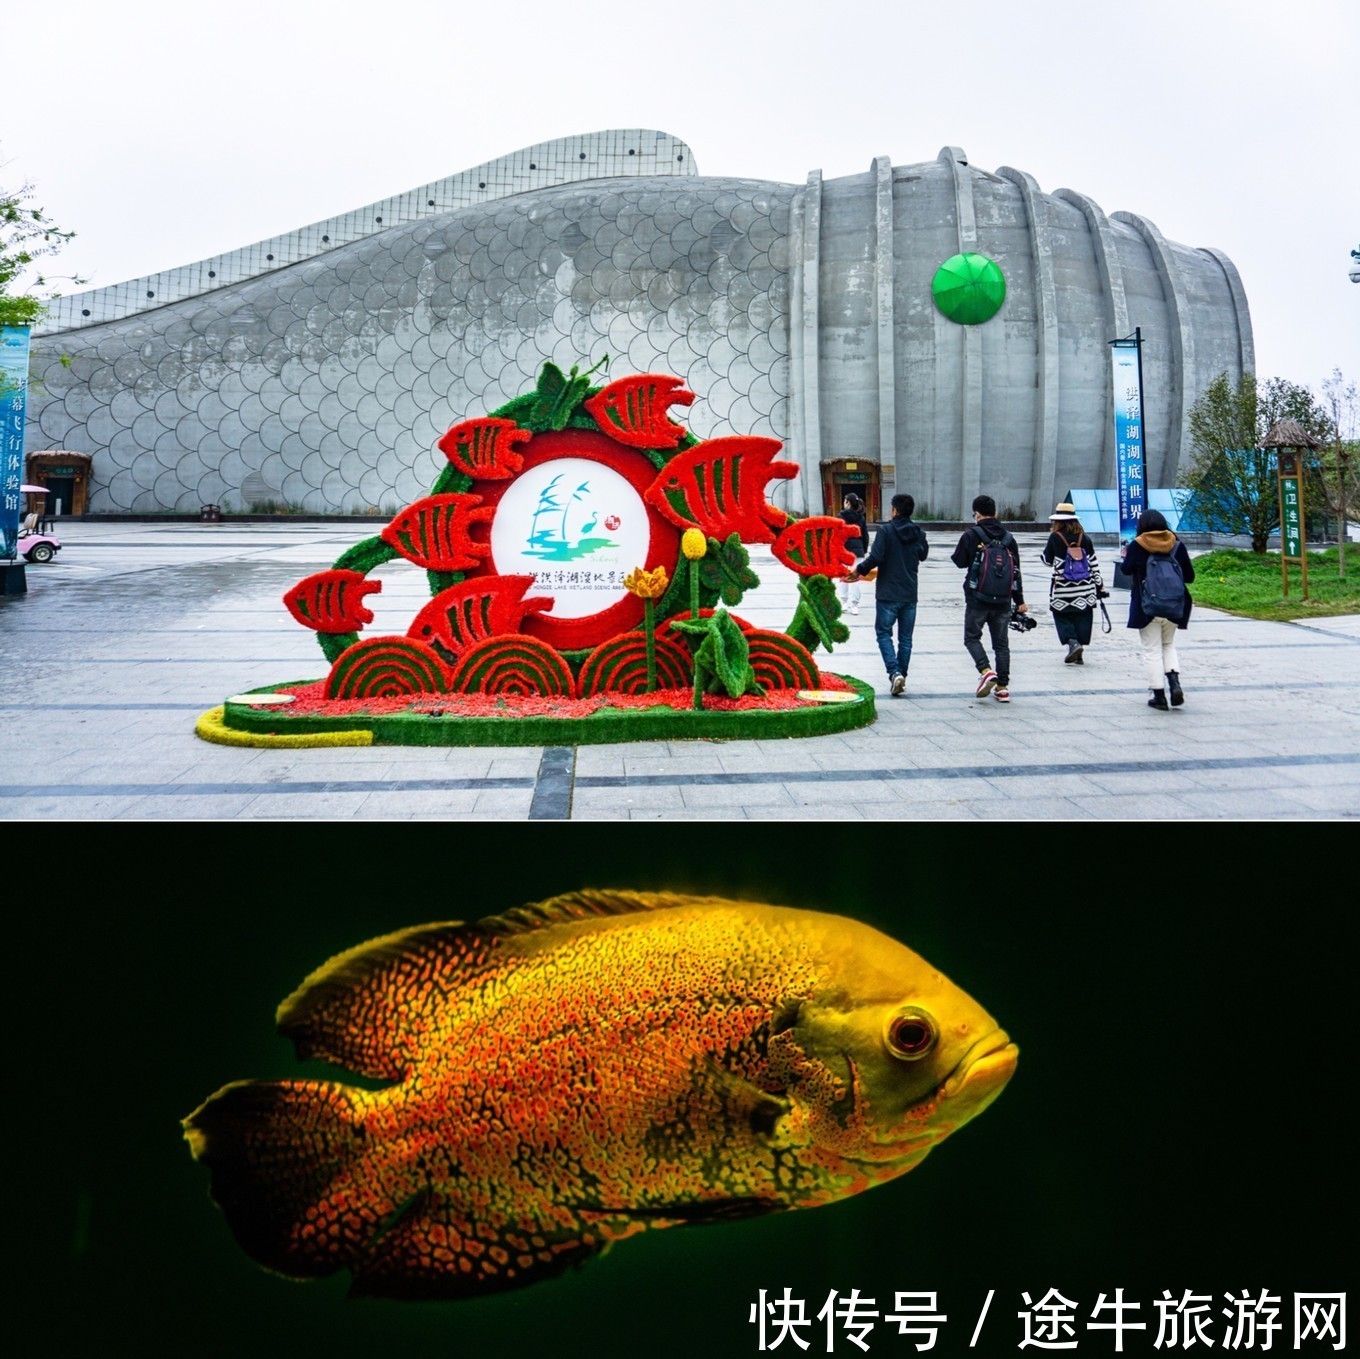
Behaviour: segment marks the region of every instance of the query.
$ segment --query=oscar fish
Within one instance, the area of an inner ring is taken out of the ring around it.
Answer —
[[[744,543],[773,543],[775,529],[783,529],[790,517],[765,499],[765,485],[772,479],[796,478],[799,470],[797,463],[772,461],[782,445],[779,440],[762,436],[725,436],[698,443],[669,459],[643,495],[646,503],[680,529],[698,527],[709,537],[722,541],[735,532]]]
[[[267,1269],[301,1279],[350,1270],[352,1295],[452,1299],[530,1284],[558,1274],[645,1230],[715,1222],[833,1203],[903,1175],[995,1099],[1015,1069],[1018,1048],[983,1008],[910,949],[860,922],[813,911],[703,897],[604,890],[574,893],[471,923],[437,923],[389,935],[341,954],[312,974],[278,1009],[277,1025],[302,1057],[335,1063],[382,1088],[314,1079],[234,1082],[216,1093],[183,1122],[192,1155],[210,1170],[212,1194],[242,1248]]]

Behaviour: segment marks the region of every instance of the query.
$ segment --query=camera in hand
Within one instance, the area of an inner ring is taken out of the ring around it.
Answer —
[[[1009,621],[1009,628],[1022,633],[1037,627],[1037,621],[1027,613],[1020,613],[1016,605],[1012,610]]]

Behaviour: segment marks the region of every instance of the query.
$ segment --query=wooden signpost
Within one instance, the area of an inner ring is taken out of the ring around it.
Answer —
[[[1282,592],[1285,598],[1289,596],[1289,562],[1297,562],[1301,570],[1302,598],[1308,599],[1308,566],[1305,545],[1304,481],[1299,450],[1280,448],[1278,455],[1277,475],[1280,507]]]
[[[1292,419],[1279,419],[1272,425],[1261,446],[1276,451],[1280,518],[1282,589],[1284,598],[1289,595],[1289,562],[1297,562],[1301,571],[1303,600],[1308,599],[1308,572],[1304,494],[1306,451],[1319,449],[1321,443]]]

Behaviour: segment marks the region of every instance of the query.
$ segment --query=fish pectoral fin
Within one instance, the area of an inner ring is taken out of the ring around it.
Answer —
[[[370,1243],[364,1258],[352,1264],[351,1297],[378,1297],[413,1300],[457,1299],[527,1286],[561,1274],[605,1250],[612,1238],[597,1226],[579,1220],[566,1225],[524,1222],[481,1216],[474,1222],[464,1209],[430,1189],[411,1202]]]
[[[786,1093],[768,1091],[747,1078],[722,1066],[716,1060],[709,1063],[709,1070],[722,1099],[725,1111],[731,1121],[745,1125],[771,1146],[784,1146],[783,1121],[793,1107]]]

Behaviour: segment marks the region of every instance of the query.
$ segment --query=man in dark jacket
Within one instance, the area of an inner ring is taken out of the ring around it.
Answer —
[[[954,564],[965,571],[964,585],[965,603],[964,644],[979,671],[978,698],[992,693],[998,702],[1009,702],[1009,653],[1008,630],[1013,604],[1020,613],[1029,612],[1023,597],[1018,545],[1012,535],[997,521],[995,499],[981,494],[972,503],[974,527],[964,532],[951,557]],[[993,669],[980,638],[984,624],[990,633],[997,666]],[[1002,554],[989,551],[994,545],[1004,550]],[[1004,563],[1009,556],[1009,569]]]
[[[915,503],[912,495],[898,494],[891,498],[891,520],[876,534],[869,555],[852,569],[851,575],[862,576],[877,567],[875,633],[888,676],[891,696],[900,697],[904,692],[911,653],[918,598],[918,570],[920,562],[928,556],[929,546],[924,532],[910,519]],[[893,645],[893,627],[897,628],[897,645]]]

